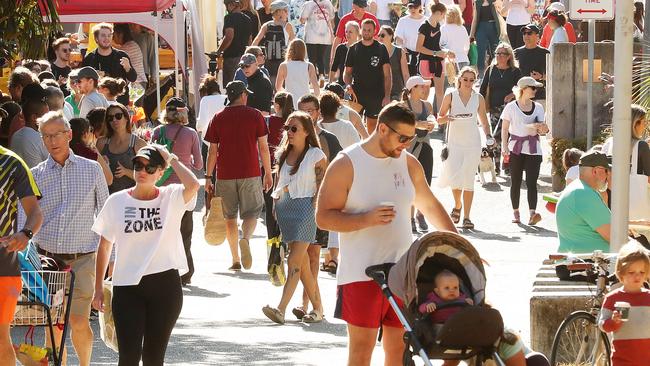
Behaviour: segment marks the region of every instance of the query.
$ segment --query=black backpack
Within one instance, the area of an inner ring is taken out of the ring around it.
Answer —
[[[267,30],[264,39],[264,45],[266,49],[266,59],[271,61],[284,60],[287,45],[285,37],[284,28],[282,25],[276,25],[271,22],[267,26]]]

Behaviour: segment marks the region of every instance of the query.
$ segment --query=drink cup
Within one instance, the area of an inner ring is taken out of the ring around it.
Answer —
[[[615,310],[619,312],[621,315],[621,320],[625,322],[629,319],[629,312],[631,305],[627,302],[616,302],[615,305]]]
[[[79,63],[82,62],[82,58],[83,60],[81,53],[78,51],[72,51],[70,55],[70,62],[75,62]]]

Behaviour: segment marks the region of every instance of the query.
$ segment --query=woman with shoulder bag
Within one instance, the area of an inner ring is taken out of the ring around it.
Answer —
[[[196,131],[186,126],[189,122],[188,115],[188,109],[185,103],[182,99],[175,97],[169,99],[167,103],[162,115],[163,125],[157,127],[152,134],[152,140],[162,145],[166,145],[170,152],[175,153],[183,165],[191,169],[200,170],[203,165],[203,161],[201,151],[201,143]],[[191,251],[191,244],[193,229],[193,213],[191,210],[184,213],[181,223],[181,233],[182,237],[189,270],[181,279],[183,287],[191,283],[191,278],[194,272],[194,266]],[[165,186],[176,183],[180,183],[179,177],[174,173],[173,169],[168,168],[161,179],[157,182],[157,186]]]
[[[323,308],[318,287],[311,274],[309,259],[306,249],[316,240],[316,227],[314,207],[317,192],[327,166],[327,158],[322,151],[310,116],[303,112],[294,112],[289,117],[285,125],[285,133],[280,146],[276,152],[277,170],[279,171],[278,182],[273,193],[275,201],[275,213],[284,241],[289,244],[288,273],[280,302],[277,308],[266,305],[262,310],[269,319],[280,324],[284,324],[286,309],[300,279],[315,309],[301,319],[308,324],[323,321]]]
[[[316,67],[318,75],[324,77],[328,75],[329,69],[329,61],[333,37],[334,15],[335,9],[330,0],[313,0],[305,3],[300,16],[300,22],[305,24],[304,33],[305,41],[307,49],[308,58]]]
[[[544,110],[541,104],[533,101],[537,89],[544,86],[531,77],[523,77],[518,81],[517,86],[513,89],[516,99],[506,105],[501,116],[503,122],[502,135],[502,153],[504,157],[509,156],[511,179],[510,195],[514,218],[512,223],[520,223],[519,202],[523,174],[525,170],[528,202],[530,215],[528,225],[536,225],[541,219],[541,215],[536,212],[537,200],[537,185],[542,157],[542,151],[540,141],[540,134],[548,133],[549,129],[545,122]]]
[[[406,53],[402,47],[397,46],[394,42],[394,31],[392,27],[385,25],[381,26],[378,34],[379,40],[386,48],[388,52],[392,75],[392,79],[391,100],[399,100],[405,84],[409,77],[408,65]]]
[[[102,236],[97,254],[95,292],[93,300],[93,307],[103,312],[104,306],[103,281],[112,247],[116,247],[116,260],[112,278],[113,284],[112,310],[118,342],[119,366],[137,366],[142,359],[144,365],[163,365],[169,338],[182,308],[183,298],[180,275],[187,271],[180,229],[183,213],[194,208],[200,184],[192,172],[163,146],[154,145],[141,148],[132,159],[135,187],[112,194],[108,199],[96,219],[92,230]],[[181,183],[158,187],[154,184],[162,177],[167,166],[171,166]]]

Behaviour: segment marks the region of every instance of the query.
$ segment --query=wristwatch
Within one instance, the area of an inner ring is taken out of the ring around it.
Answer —
[[[18,232],[20,232],[24,234],[27,238],[31,240],[33,237],[33,233],[30,229],[24,228],[23,229]]]
[[[171,153],[166,160],[167,165],[170,165],[172,161],[177,160],[178,160],[178,159],[177,155],[176,155],[172,153]]]

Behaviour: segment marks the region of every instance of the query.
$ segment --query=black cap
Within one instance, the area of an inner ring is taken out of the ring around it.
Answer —
[[[368,6],[368,4],[367,0],[353,0],[353,4],[359,7],[360,7],[364,8]]]
[[[167,102],[165,108],[168,111],[176,111],[179,109],[183,109],[187,107],[186,104],[183,99],[176,97],[171,97]]]
[[[36,83],[30,83],[24,87],[22,92],[21,99],[21,104],[29,100],[39,100],[45,102],[47,99],[47,94],[44,88],[40,84]]]
[[[601,152],[596,151],[592,151],[586,153],[582,155],[579,161],[579,166],[584,167],[602,167],[608,169],[612,168],[611,164],[612,162],[611,156],[607,156],[607,155]]]
[[[526,25],[521,28],[520,31],[523,33],[527,31],[531,31],[537,33],[535,34],[540,34],[541,32],[539,28],[536,24],[531,23],[531,24]]]
[[[166,163],[162,156],[158,151],[153,145],[149,145],[139,149],[136,155],[132,159],[133,162],[140,157],[145,159],[149,161],[149,165],[156,166],[165,167]]]
[[[41,81],[41,82],[48,79],[55,79],[55,77],[53,73],[49,71],[44,71],[38,74],[38,76],[39,81]]]
[[[83,78],[88,78],[96,80],[99,80],[99,75],[95,69],[93,67],[89,66],[82,67],[84,68],[79,69],[77,77],[80,79]]]
[[[238,98],[241,94],[245,92],[250,95],[253,94],[242,81],[236,80],[228,83],[226,87],[226,92],[228,100],[228,105],[234,100]]]
[[[409,0],[407,4],[408,7],[413,6],[418,7],[422,5],[422,4],[421,0]]]
[[[343,86],[338,83],[334,82],[329,82],[331,83],[326,84],[324,88],[327,92],[328,91],[332,92],[341,98],[343,98],[345,93]]]

